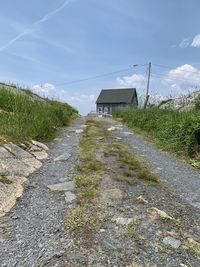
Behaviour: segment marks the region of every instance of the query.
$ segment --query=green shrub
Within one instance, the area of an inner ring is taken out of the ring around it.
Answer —
[[[196,110],[189,111],[185,112],[181,112],[169,110],[162,110],[155,108],[145,110],[132,108],[128,110],[117,110],[114,115],[116,117],[122,118],[125,123],[130,127],[143,132],[147,134],[151,138],[156,141],[159,145],[167,150],[172,151],[180,155],[185,156],[193,157],[197,156],[200,151],[200,111]]]

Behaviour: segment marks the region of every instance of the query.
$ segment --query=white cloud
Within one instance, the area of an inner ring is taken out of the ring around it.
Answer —
[[[139,74],[134,74],[130,76],[125,76],[121,78],[119,76],[117,79],[118,84],[123,87],[132,87],[139,88],[144,87],[145,77],[143,75]]]
[[[200,70],[197,69],[191,65],[187,64],[185,64],[174,69],[170,70],[166,76],[163,80],[163,84],[167,84],[171,86],[171,90],[178,95],[186,93],[191,90],[194,90],[195,88],[199,88],[200,84]]]
[[[45,83],[41,85],[34,85],[32,88],[32,90],[38,94],[42,95],[42,96],[44,95],[48,97],[51,97],[52,96],[52,92],[56,91],[55,90],[55,86],[53,84],[47,83]]]
[[[191,46],[194,47],[200,47],[200,34],[197,34],[193,39]]]
[[[36,30],[36,27],[52,18],[55,15],[63,9],[68,5],[71,3],[75,1],[76,0],[66,0],[61,6],[50,12],[46,14],[40,19],[34,22],[30,27],[25,29],[15,37],[9,41],[4,45],[1,48],[0,46],[0,51],[2,51],[6,49],[19,40],[23,37],[29,34],[30,34]]]
[[[189,64],[185,64],[171,70],[166,73],[159,74],[154,74],[154,67],[152,70],[152,74],[150,82],[150,102],[156,103],[164,97],[167,96],[178,97],[181,95],[200,88],[200,70]],[[141,74],[135,74],[130,76],[118,77],[117,80],[118,86],[129,87],[135,87],[142,102],[144,99],[147,81],[147,77],[146,77]]]
[[[184,39],[180,42],[179,47],[183,48],[187,48],[190,44],[190,38],[186,38]]]

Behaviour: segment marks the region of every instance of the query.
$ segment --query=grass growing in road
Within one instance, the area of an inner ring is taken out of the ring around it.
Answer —
[[[136,182],[133,178],[137,178],[156,183],[158,182],[158,178],[149,171],[142,163],[132,152],[128,147],[127,145],[119,143],[113,143],[108,146],[108,150],[104,153],[106,157],[110,156],[114,156],[117,157],[119,163],[121,163],[121,166],[125,168],[125,169],[122,176],[118,176],[117,178],[118,182],[120,179],[122,182],[123,178],[121,177],[124,177],[124,181],[125,181],[129,184],[133,184]],[[133,181],[130,180],[132,179]]]
[[[98,214],[98,209],[95,205],[94,200],[98,195],[102,176],[105,170],[105,167],[103,163],[96,159],[96,155],[100,145],[97,140],[99,136],[102,136],[102,133],[100,132],[101,124],[91,120],[87,120],[87,127],[84,132],[80,144],[80,152],[79,157],[80,161],[76,168],[77,174],[75,177],[76,188],[77,196],[78,200],[77,201],[79,206],[75,208],[70,210],[67,216],[66,224],[69,229],[74,232],[82,231],[85,234],[90,234],[102,224],[103,217]]]
[[[15,93],[4,88],[0,88],[0,136],[2,141],[5,140],[9,141],[18,142],[27,141],[32,139],[41,140],[47,140],[52,138],[58,128],[68,125],[71,119],[75,116],[77,116],[77,111],[67,104],[49,100],[44,98],[42,101],[33,100],[30,96],[23,93]]]
[[[198,162],[200,162],[200,110],[196,110],[185,112],[181,112],[169,110],[162,110],[155,108],[145,110],[132,108],[127,110],[117,110],[114,115],[116,118],[120,118],[130,127],[136,130],[145,133],[149,137],[155,141],[158,145],[166,150],[173,152],[180,156],[192,158],[197,160],[192,162],[194,166],[198,167]]]

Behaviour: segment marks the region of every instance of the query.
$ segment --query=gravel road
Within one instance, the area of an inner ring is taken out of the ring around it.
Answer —
[[[133,148],[138,155],[144,159],[147,164],[152,170],[153,172],[157,172],[162,179],[167,181],[175,190],[178,194],[180,196],[188,201],[192,205],[195,207],[200,208],[200,171],[194,168],[166,152],[160,150],[153,145],[142,137],[140,135],[136,134],[127,127],[123,126],[122,128],[117,128],[118,136],[120,137],[128,144],[133,147]],[[112,125],[118,125],[119,123],[112,121],[111,122]],[[127,132],[131,132],[133,134],[127,134]]]
[[[22,197],[8,215],[0,219],[0,234],[3,234],[6,240],[0,240],[0,266],[11,267],[17,266],[22,267],[34,267],[39,266],[44,260],[47,261],[60,256],[64,252],[62,251],[70,241],[67,236],[64,225],[68,207],[64,198],[64,193],[59,193],[51,192],[47,187],[47,185],[61,182],[63,178],[70,179],[73,175],[73,167],[76,161],[79,143],[80,134],[76,134],[75,130],[80,128],[80,125],[84,123],[84,119],[79,119],[73,123],[71,127],[63,129],[54,141],[50,144],[49,157],[44,163],[41,169],[37,171],[29,177],[25,187],[25,191]],[[71,157],[66,161],[60,161],[54,162],[55,158],[66,152],[70,153]]]

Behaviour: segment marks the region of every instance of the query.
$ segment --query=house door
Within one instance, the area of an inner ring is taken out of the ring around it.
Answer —
[[[107,108],[109,107],[104,107],[104,113],[108,114],[109,109]]]

